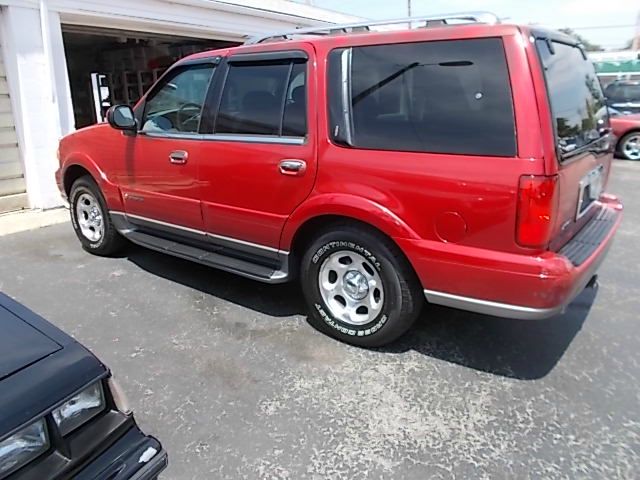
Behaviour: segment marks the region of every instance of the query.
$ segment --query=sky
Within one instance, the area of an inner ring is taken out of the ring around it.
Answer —
[[[502,18],[508,17],[504,22],[523,23],[535,23],[554,28],[570,27],[591,42],[596,43],[607,49],[618,49],[623,47],[634,35],[637,18],[640,11],[640,0],[460,0],[412,0],[412,16],[437,14],[445,12],[478,11],[490,11]],[[302,3],[310,3],[316,6],[367,18],[378,19],[387,19],[407,16],[407,0],[296,0]]]

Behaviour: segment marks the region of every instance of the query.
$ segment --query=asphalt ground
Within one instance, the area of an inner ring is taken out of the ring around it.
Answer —
[[[543,321],[522,321],[492,318],[439,307],[427,307],[414,328],[398,342],[384,349],[365,350],[343,345],[313,330],[307,323],[300,289],[295,285],[265,285],[133,246],[121,258],[97,258],[81,250],[69,223],[0,237],[0,289],[77,338],[110,366],[128,394],[143,430],[160,438],[170,455],[170,465],[163,479],[319,479],[584,478],[615,479],[640,477],[640,370],[638,353],[640,344],[640,163],[616,161],[609,190],[620,195],[627,206],[622,227],[601,271],[598,289],[585,290],[563,315]]]

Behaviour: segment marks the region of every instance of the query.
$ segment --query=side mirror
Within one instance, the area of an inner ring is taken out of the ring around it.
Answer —
[[[127,105],[115,105],[107,110],[107,120],[110,126],[116,129],[131,132],[137,132],[137,124],[134,113],[131,107]]]

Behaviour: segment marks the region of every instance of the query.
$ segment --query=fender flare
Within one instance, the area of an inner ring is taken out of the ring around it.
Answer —
[[[302,226],[309,221],[322,216],[337,216],[356,220],[371,225],[392,238],[420,239],[420,237],[398,216],[386,207],[368,199],[349,194],[342,194],[333,193],[316,195],[309,198],[299,206],[295,210],[285,223],[281,237],[280,248],[286,251],[290,250],[296,234]]]
[[[123,205],[120,190],[114,179],[109,177],[105,171],[101,169],[91,157],[81,152],[73,152],[66,157],[62,163],[61,174],[61,183],[64,188],[68,187],[64,183],[64,179],[68,170],[72,167],[78,166],[88,171],[98,185],[104,196],[108,209],[123,210]]]

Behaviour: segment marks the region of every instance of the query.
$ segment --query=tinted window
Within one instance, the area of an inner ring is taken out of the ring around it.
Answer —
[[[615,83],[608,86],[605,91],[608,99],[614,102],[640,102],[640,84],[636,85],[632,84],[617,84]]]
[[[306,106],[307,102],[306,91],[306,64],[298,63],[293,65],[291,76],[287,91],[285,105],[282,136],[305,136],[307,132],[306,115]]]
[[[222,95],[215,126],[215,133],[225,133],[278,136],[282,135],[301,136],[306,135],[306,64],[287,62],[286,63],[256,64],[230,64]]]
[[[388,150],[480,155],[515,156],[516,146],[511,92],[504,50],[500,39],[477,39],[360,47],[351,49],[351,85],[346,93],[342,92],[340,78],[344,78],[343,66],[349,65],[349,60],[339,51],[330,57],[331,131],[337,141],[350,138],[339,130],[352,128],[351,143],[354,147]],[[347,110],[342,105],[346,95],[348,104]]]
[[[158,91],[146,100],[145,110],[142,130],[146,132],[185,133],[197,133],[206,93],[215,67],[207,64],[180,71],[167,79]]]
[[[608,122],[603,93],[592,63],[584,57],[579,48],[562,43],[552,42],[553,53],[545,40],[537,40],[536,44],[544,67],[549,97],[560,149],[564,154],[568,154],[600,138],[599,128]]]

